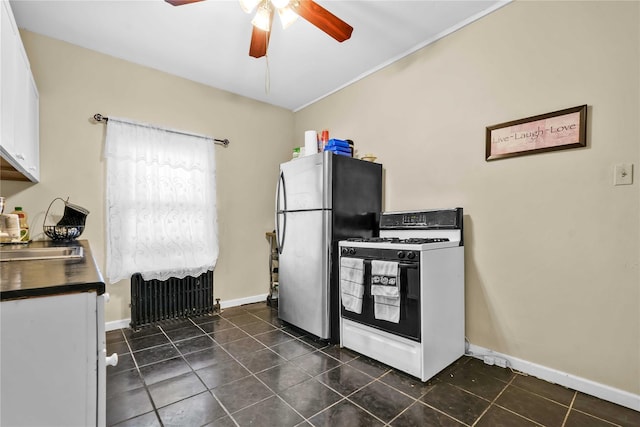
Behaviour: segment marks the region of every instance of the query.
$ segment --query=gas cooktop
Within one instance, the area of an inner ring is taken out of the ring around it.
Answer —
[[[463,245],[462,238],[462,224],[463,212],[461,207],[453,209],[392,212],[382,212],[380,222],[379,237],[370,237],[364,238],[358,237],[345,240],[339,244],[343,247],[352,247],[403,250],[427,250],[444,248]]]
[[[370,237],[368,238],[350,238],[346,240],[349,242],[356,242],[379,243],[386,243],[409,244],[422,244],[431,243],[448,242],[450,238],[407,238],[403,239],[396,237]]]

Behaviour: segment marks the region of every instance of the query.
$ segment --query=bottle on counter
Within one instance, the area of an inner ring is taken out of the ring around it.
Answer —
[[[20,206],[16,206],[12,214],[17,215],[19,220],[20,236],[20,241],[28,241],[30,240],[28,220],[28,216],[26,212]]]
[[[324,149],[327,144],[329,140],[329,131],[327,130],[322,130],[321,135],[320,141],[322,148],[320,151],[324,151]]]

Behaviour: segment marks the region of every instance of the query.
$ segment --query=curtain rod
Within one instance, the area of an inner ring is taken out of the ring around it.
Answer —
[[[99,113],[95,114],[94,113],[93,119],[97,122],[106,122],[110,119],[108,117],[104,116]],[[226,148],[229,144],[231,142],[227,139],[220,139],[212,138],[215,144],[222,145]],[[170,132],[192,136],[203,137],[205,136],[190,133],[173,130],[167,130]],[[208,138],[210,137],[206,137],[204,138]]]

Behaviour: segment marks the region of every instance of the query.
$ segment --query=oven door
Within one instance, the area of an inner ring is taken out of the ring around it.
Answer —
[[[371,294],[371,260],[364,259],[364,289],[362,309],[361,314],[346,310],[341,303],[341,317],[378,329],[419,342],[421,337],[420,282],[420,265],[419,261],[411,262],[404,261],[398,264],[400,280],[400,314],[398,323],[388,321],[375,318],[374,309],[374,298]]]

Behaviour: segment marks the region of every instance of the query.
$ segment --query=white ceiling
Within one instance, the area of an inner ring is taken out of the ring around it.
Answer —
[[[295,111],[395,61],[504,5],[509,1],[454,0],[372,1],[367,0],[347,1],[315,0],[321,5],[354,27],[352,38],[340,44],[304,19],[299,19],[285,31],[280,27],[279,18],[275,16],[267,58],[254,59],[248,55],[251,33],[251,15],[245,14],[236,0],[211,0],[175,7],[161,0],[115,1],[81,0],[70,1],[52,0],[10,0],[19,27],[224,90]]]

